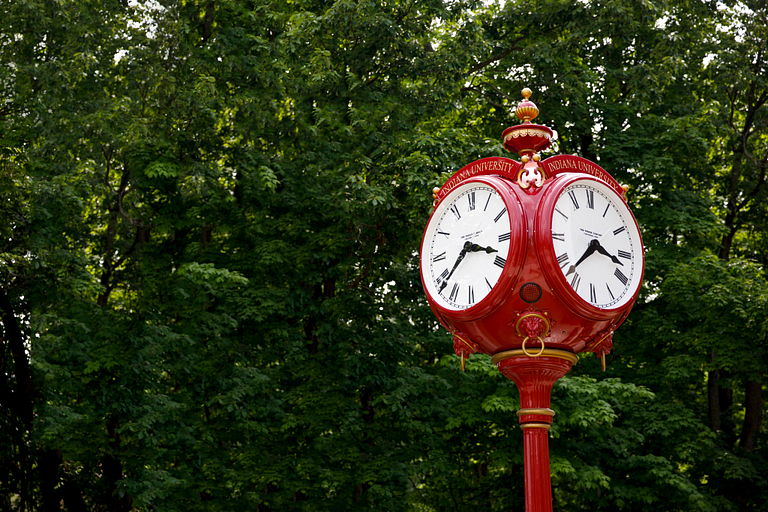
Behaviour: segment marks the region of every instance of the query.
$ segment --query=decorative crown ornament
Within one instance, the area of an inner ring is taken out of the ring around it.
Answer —
[[[524,98],[518,105],[515,111],[516,115],[522,122],[522,124],[507,128],[502,134],[503,142],[506,149],[512,152],[517,153],[521,156],[528,156],[546,149],[551,145],[553,135],[553,131],[548,127],[531,123],[539,114],[539,108],[529,99],[533,92],[529,88],[525,88],[521,91]]]
[[[518,106],[515,112],[516,116],[523,122],[530,122],[538,116],[539,110],[537,106],[531,101],[529,99],[532,94],[532,90],[526,87],[521,92],[524,98],[524,100],[518,104]]]

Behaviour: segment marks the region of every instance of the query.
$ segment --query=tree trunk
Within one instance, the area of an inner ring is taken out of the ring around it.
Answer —
[[[104,307],[108,302],[111,291],[111,279],[114,268],[113,265],[113,248],[116,237],[117,229],[117,223],[118,209],[110,209],[110,213],[107,230],[105,234],[105,244],[104,257],[102,267],[102,274],[100,279],[100,283],[103,291],[99,296],[97,300],[97,304]]]
[[[757,434],[759,433],[762,420],[762,379],[758,377],[754,380],[749,378],[746,383],[745,412],[745,416],[740,439],[740,446],[749,452],[755,449]]]
[[[31,431],[33,412],[34,392],[28,357],[24,344],[24,338],[10,300],[4,290],[0,289],[0,313],[4,334],[3,339],[7,343],[13,358],[13,372],[15,376],[16,385],[8,403],[12,411],[24,424],[27,431]]]
[[[738,230],[738,217],[740,212],[739,197],[739,192],[738,188],[742,165],[742,153],[738,147],[734,151],[734,158],[730,176],[728,200],[726,207],[727,211],[725,219],[725,226],[728,231],[722,236],[719,258],[724,261],[728,261],[729,259],[733,241]]]
[[[719,370],[709,371],[707,385],[710,428],[716,432],[721,430],[721,422],[720,415],[721,411],[719,397],[720,399],[719,387],[718,383],[719,377]]]
[[[589,160],[593,161],[597,161],[597,156],[592,146],[594,142],[594,137],[592,133],[588,133],[580,135],[580,146],[581,156]]]
[[[733,241],[738,230],[733,223],[736,215],[732,216],[729,212],[725,220],[726,226],[730,229],[722,236],[719,258],[724,261],[728,261],[732,247]]]
[[[87,507],[83,498],[79,485],[65,474],[60,473],[62,461],[62,455],[60,450],[54,450],[46,449],[38,453],[37,458],[41,497],[41,512],[60,512],[62,501],[67,512],[87,512]]]
[[[108,512],[129,512],[131,509],[132,499],[127,494],[121,497],[116,491],[119,483],[123,479],[122,463],[118,456],[120,449],[120,437],[117,431],[119,424],[118,420],[114,416],[107,421],[107,432],[111,440],[110,445],[113,453],[108,454],[103,457],[101,463],[103,475],[107,489],[106,496],[104,496],[104,503]]]

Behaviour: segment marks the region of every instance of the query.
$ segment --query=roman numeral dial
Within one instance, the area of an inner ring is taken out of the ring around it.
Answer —
[[[552,268],[544,268],[545,272],[559,274],[559,283],[567,293],[582,302],[601,309],[612,309],[619,308],[633,299],[640,285],[643,263],[642,243],[637,225],[624,199],[609,186],[598,180],[585,178],[573,181],[561,189],[551,205],[548,213],[550,232],[539,237],[550,246],[548,250]]]
[[[510,213],[511,195],[505,188],[503,192],[493,186],[491,178],[466,182],[453,189],[437,206],[428,224],[422,246],[421,267],[424,286],[431,299],[444,309],[458,311],[481,305],[488,296],[495,293],[509,260],[510,250],[515,244],[522,247],[519,231],[513,230],[512,213]]]

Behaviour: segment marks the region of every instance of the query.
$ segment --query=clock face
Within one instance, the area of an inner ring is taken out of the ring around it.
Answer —
[[[596,308],[613,309],[621,307],[633,299],[642,279],[643,261],[643,248],[638,228],[630,211],[622,199],[609,187],[593,180],[581,179],[566,186],[558,196],[551,214],[551,234],[554,253],[562,275],[570,288],[582,299]]]
[[[497,189],[484,182],[471,182],[460,185],[444,198],[433,214],[427,227],[422,245],[421,266],[423,281],[427,292],[438,305],[448,310],[457,311],[468,309],[479,304],[489,295],[499,282],[509,254],[512,235],[510,217],[507,205]]]

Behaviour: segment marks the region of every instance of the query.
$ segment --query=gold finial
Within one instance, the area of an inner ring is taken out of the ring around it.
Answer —
[[[531,123],[539,114],[539,108],[529,99],[532,94],[531,90],[526,87],[521,92],[524,98],[517,106],[515,114],[523,123],[508,128],[502,132],[504,147],[508,150],[520,155],[524,164],[528,165],[533,154],[547,149],[551,144],[553,136],[553,131],[545,126]]]
[[[517,117],[524,122],[530,122],[538,116],[539,110],[535,104],[531,101],[529,99],[532,94],[532,90],[526,87],[521,92],[525,100],[519,103],[515,112]]]

